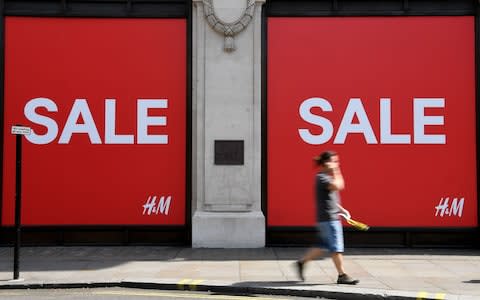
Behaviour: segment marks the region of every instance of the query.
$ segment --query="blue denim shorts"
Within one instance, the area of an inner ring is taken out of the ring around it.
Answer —
[[[321,222],[317,223],[316,227],[317,229],[317,240],[318,238],[317,246],[321,248],[325,248],[332,252],[344,252],[344,247],[343,230],[342,225],[340,220],[329,221]]]

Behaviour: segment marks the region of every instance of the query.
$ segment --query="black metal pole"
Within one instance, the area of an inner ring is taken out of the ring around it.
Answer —
[[[476,84],[476,102],[475,100],[476,108],[476,149],[477,179],[480,173],[480,136],[480,118],[479,114],[480,110],[480,1],[477,1],[476,4],[475,27],[475,62]],[[477,234],[475,234],[476,238],[474,241],[474,245],[478,248],[480,248],[480,202],[477,197]],[[480,191],[478,184],[477,183],[477,196]]]
[[[19,259],[21,239],[21,184],[22,176],[21,172],[22,150],[22,135],[18,134],[16,136],[16,177],[15,200],[15,225],[16,237],[14,249],[14,271],[13,278],[14,280],[19,278]]]

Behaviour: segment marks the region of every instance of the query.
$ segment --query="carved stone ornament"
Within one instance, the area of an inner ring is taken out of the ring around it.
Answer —
[[[255,4],[255,0],[246,0],[247,4],[246,8],[244,12],[240,18],[233,22],[225,22],[219,19],[214,10],[213,4],[213,0],[203,0],[205,17],[206,17],[207,21],[212,28],[219,33],[224,34],[225,38],[224,46],[224,50],[228,52],[235,50],[234,37],[235,35],[245,29],[253,18],[254,14]]]

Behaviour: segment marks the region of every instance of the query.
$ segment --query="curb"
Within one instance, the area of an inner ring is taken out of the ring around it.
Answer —
[[[453,299],[459,299],[459,296],[441,294],[405,292],[401,291],[386,291],[375,293],[370,290],[363,292],[316,290],[306,290],[286,288],[259,287],[253,286],[212,285],[205,284],[197,285],[187,285],[170,283],[137,282],[129,281],[122,281],[118,282],[106,282],[50,283],[20,283],[0,284],[0,290],[25,289],[66,289],[89,288],[129,288],[159,290],[177,290],[208,292],[239,295],[250,295],[254,294],[284,296],[291,296],[334,299],[341,300],[368,300],[372,299],[393,300],[430,300]]]

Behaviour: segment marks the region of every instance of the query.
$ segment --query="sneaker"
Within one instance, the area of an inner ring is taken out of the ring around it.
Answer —
[[[353,278],[346,274],[341,274],[343,275],[339,275],[337,280],[337,284],[349,284],[354,285],[360,282],[359,281],[359,280]]]
[[[298,277],[303,281],[305,280],[303,273],[304,265],[304,263],[300,261],[296,261],[295,264],[295,265],[297,272]]]

